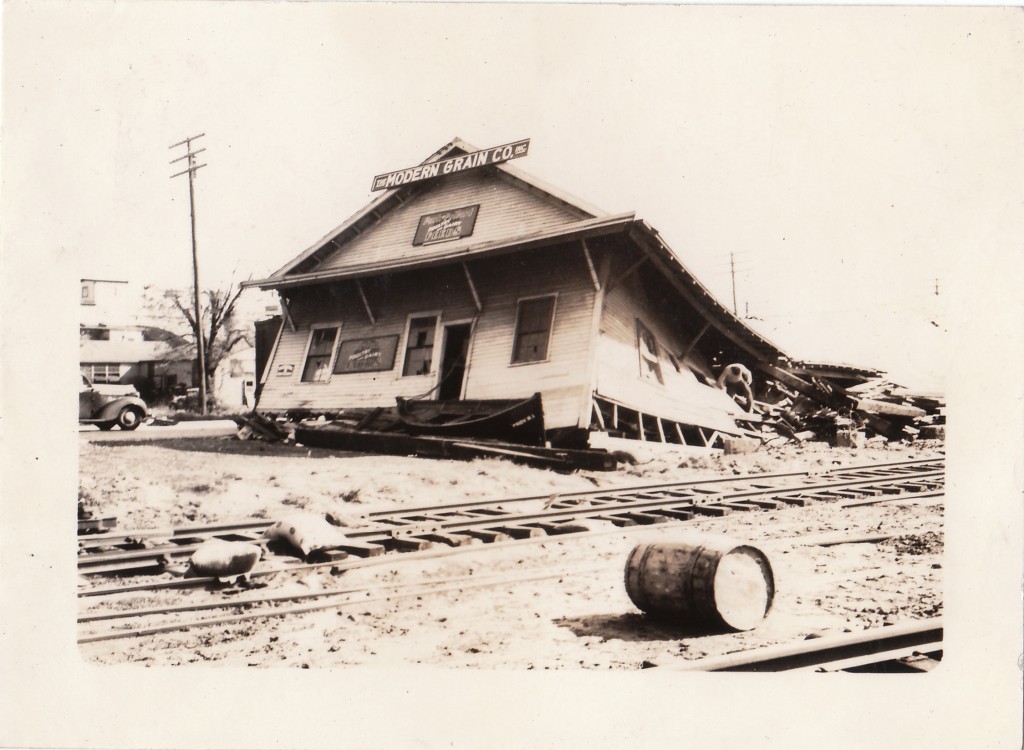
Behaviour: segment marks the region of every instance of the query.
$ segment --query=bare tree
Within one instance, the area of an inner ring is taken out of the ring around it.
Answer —
[[[214,374],[221,361],[241,341],[252,343],[248,330],[243,327],[233,327],[233,319],[236,305],[243,290],[240,284],[229,283],[225,289],[208,289],[203,291],[202,322],[207,389],[212,385]],[[181,347],[169,353],[168,357],[180,359],[190,355],[196,359],[195,345],[199,330],[194,313],[194,300],[192,290],[172,289],[159,290],[153,287],[146,287],[146,306],[152,313],[166,320],[184,321],[191,336],[191,342],[185,347]]]

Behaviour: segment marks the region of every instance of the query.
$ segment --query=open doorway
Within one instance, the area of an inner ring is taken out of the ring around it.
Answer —
[[[441,381],[438,390],[438,399],[443,400],[459,400],[462,394],[472,327],[472,323],[459,323],[444,326],[442,354],[440,372]]]

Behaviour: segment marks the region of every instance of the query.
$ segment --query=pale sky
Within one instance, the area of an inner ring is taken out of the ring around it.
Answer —
[[[530,154],[515,165],[611,213],[632,210],[655,227],[701,281],[731,308],[730,253],[735,253],[738,311],[793,356],[880,367],[918,387],[938,387],[950,346],[950,308],[965,265],[1008,249],[1002,232],[1021,187],[1021,55],[1019,12],[1007,9],[851,8],[354,5],[307,3],[12,3],[4,7],[4,214],[10,220],[7,248],[52,255],[68,277],[108,277],[169,286],[190,284],[191,266],[187,177],[173,179],[171,143],[205,132],[195,200],[201,277],[204,287],[232,278],[265,277],[370,201],[373,175],[415,164],[456,135],[483,147],[531,137]]]

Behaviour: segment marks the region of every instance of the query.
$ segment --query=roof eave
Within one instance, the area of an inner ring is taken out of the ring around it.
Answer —
[[[407,260],[391,264],[376,263],[346,269],[268,278],[243,282],[242,287],[255,287],[266,290],[277,289],[406,271],[464,261],[497,254],[516,252],[572,240],[604,235],[625,231],[635,220],[635,214],[631,212],[613,216],[587,220],[560,227],[556,230],[524,235],[467,246],[456,252],[447,251],[442,254],[422,258],[411,262]]]

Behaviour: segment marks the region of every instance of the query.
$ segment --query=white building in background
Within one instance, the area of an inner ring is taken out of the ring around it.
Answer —
[[[256,374],[255,355],[255,348],[242,340],[222,360],[214,374],[214,380],[212,388],[213,395],[219,405],[226,408],[247,407],[251,409],[255,403]]]
[[[136,300],[133,298],[129,283],[122,280],[98,279],[81,279],[80,324],[83,328],[127,328],[133,321],[132,309]],[[138,341],[142,339],[140,332]]]

